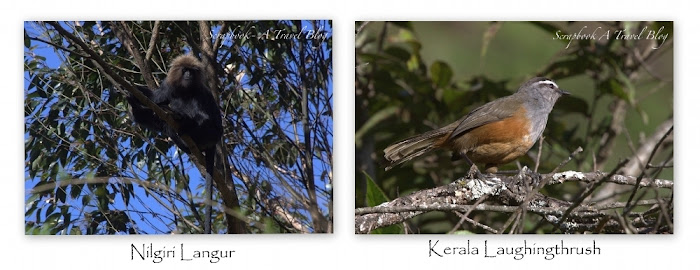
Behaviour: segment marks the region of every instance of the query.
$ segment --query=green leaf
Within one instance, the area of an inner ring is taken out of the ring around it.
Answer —
[[[46,218],[48,219],[48,217],[54,214],[56,214],[54,212],[56,208],[56,204],[52,203],[50,203],[45,213]]]
[[[444,62],[440,61],[436,61],[431,65],[430,69],[431,79],[433,83],[436,88],[443,88],[448,85],[451,81],[453,73],[449,65]]]
[[[70,187],[71,191],[70,189],[71,198],[73,199],[76,199],[81,193],[83,185],[82,184],[78,184],[76,185],[71,185]]]
[[[25,213],[25,217],[27,217],[29,216],[36,211],[38,203],[39,195],[37,194],[33,194],[26,200],[25,205],[25,209],[27,209]]]
[[[43,162],[42,156],[43,158],[43,154],[40,153],[33,161],[31,164],[31,169],[34,171],[39,171],[42,166]]]
[[[390,106],[392,107],[387,107],[372,115],[356,132],[355,140],[358,147],[361,146],[362,137],[370,130],[381,122],[390,117],[398,112],[399,108],[396,106]]]
[[[47,217],[42,227],[44,227],[55,228],[58,224],[62,215],[61,213],[53,213]]]
[[[376,206],[389,200],[386,195],[369,175],[365,172],[362,173],[365,175],[367,190],[366,198],[367,204],[369,207]],[[372,231],[372,234],[399,234],[403,231],[401,225],[396,224],[390,226],[379,228]]]
[[[26,48],[30,48],[31,46],[31,40],[27,34],[26,29],[24,31],[24,45]]]
[[[609,79],[603,82],[602,83],[600,89],[605,93],[613,95],[619,98],[628,102],[629,104],[630,100],[630,99],[629,95],[625,92],[618,80],[614,79]]]
[[[263,232],[266,233],[278,233],[279,231],[279,226],[277,226],[277,223],[271,218],[266,218],[262,221],[264,221],[264,227]]]
[[[87,195],[83,195],[82,200],[82,204],[84,207],[88,205],[89,204],[91,200],[91,197],[88,193]]]
[[[631,104],[634,105],[635,101],[635,97],[636,89],[634,85],[624,73],[619,70],[616,70],[618,75],[617,78],[624,86],[627,90],[628,91],[624,91],[620,85],[620,87],[619,91],[621,91],[625,93],[624,95],[626,101]]]
[[[56,196],[57,200],[63,203],[67,202],[66,201],[66,192],[65,187],[58,187],[56,191]]]
[[[69,234],[72,235],[82,235],[82,231],[81,233],[80,228],[73,226],[75,227],[72,227]]]
[[[411,59],[412,56],[410,52],[403,48],[395,46],[390,46],[384,50],[385,53],[398,59],[403,62],[403,61],[407,61]]]
[[[367,190],[366,198],[367,206],[372,207],[388,201],[390,199],[386,195],[370,176],[365,172],[363,170],[363,174],[365,175]]]

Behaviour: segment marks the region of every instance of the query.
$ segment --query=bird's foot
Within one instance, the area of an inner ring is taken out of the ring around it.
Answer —
[[[482,180],[486,179],[485,175],[483,175],[475,164],[472,164],[470,168],[468,173],[468,177],[474,179],[475,177]]]
[[[483,187],[484,185],[488,186],[492,186],[498,183],[498,181],[494,181],[498,178],[494,178],[495,174],[488,172],[485,174],[481,173],[477,166],[473,163],[469,171],[467,176],[474,181],[474,183]]]
[[[529,189],[533,188],[537,188],[539,186],[541,179],[541,175],[531,170],[526,166],[523,166],[521,170],[519,170],[516,176],[518,180],[520,185]]]

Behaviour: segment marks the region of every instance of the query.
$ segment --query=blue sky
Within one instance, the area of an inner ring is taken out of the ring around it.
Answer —
[[[151,211],[162,213],[168,212],[153,196],[148,194],[141,188],[135,188],[135,194],[130,200],[128,208],[133,213],[147,213]],[[131,215],[132,220],[136,221],[139,230],[146,233],[167,233],[172,226],[167,220],[161,220],[142,214]],[[34,51],[37,56],[44,57],[47,66],[53,69],[58,68],[62,63],[60,55],[63,51],[56,52],[53,48],[33,40],[32,45],[39,45]],[[189,186],[196,198],[201,196],[200,192],[203,188],[203,182],[199,170],[189,163],[187,155],[183,155],[184,164],[190,164],[186,168],[186,172],[189,176],[190,182]],[[315,176],[317,188],[330,192],[330,184],[319,177],[325,164],[318,159],[314,159]],[[28,168],[25,168],[25,200],[32,196],[27,192],[38,183],[39,179],[29,179]],[[70,195],[65,203],[73,206],[73,216],[82,214],[80,197],[71,201]],[[118,195],[109,209],[127,209],[124,202]],[[142,179],[147,179],[146,168],[141,167],[141,171],[136,172],[135,178]],[[25,30],[32,33],[36,32],[32,22],[24,22]],[[171,158],[177,155],[177,147],[172,146],[166,155]],[[327,206],[330,202],[319,200],[319,205],[324,213],[327,212]],[[273,184],[274,192],[281,194],[287,194],[286,190]],[[27,95],[29,74],[25,71],[24,90]],[[333,93],[333,80],[329,78],[328,92]],[[332,143],[333,139],[332,129],[326,135],[328,140]],[[130,141],[123,141],[120,147],[129,147]],[[173,202],[176,207],[183,208],[185,204],[178,202]],[[329,59],[331,51],[327,48],[322,48]],[[71,170],[72,164],[62,164],[66,170]],[[332,34],[332,30],[327,23],[324,29]],[[36,220],[33,216],[25,217],[25,221]],[[289,136],[292,131],[289,125],[285,131]],[[238,150],[234,148],[231,154],[236,155]],[[87,194],[87,189],[83,188],[82,194]],[[309,108],[313,111],[325,108]],[[118,183],[113,178],[109,183]],[[108,88],[102,93],[109,94]],[[25,141],[29,134],[25,132]],[[250,124],[248,118],[243,120]],[[296,129],[301,130],[300,123]],[[28,51],[25,47],[25,58]],[[303,25],[309,25],[307,21]],[[326,168],[329,172],[332,168]],[[90,212],[91,209],[84,209]],[[229,114],[229,118],[234,117]],[[330,128],[334,125],[330,123]],[[324,197],[319,195],[319,199]],[[195,198],[195,202],[200,201]]]

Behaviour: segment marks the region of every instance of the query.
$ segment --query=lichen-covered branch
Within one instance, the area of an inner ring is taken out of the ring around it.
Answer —
[[[479,181],[464,177],[450,184],[430,189],[422,190],[374,207],[360,208],[355,210],[355,232],[359,234],[368,233],[375,229],[399,223],[429,211],[443,211],[463,213],[474,211],[515,212],[525,200],[530,188],[536,186],[533,179],[540,178],[549,185],[575,181],[585,183],[601,181],[617,184],[634,186],[637,182],[635,177],[614,174],[607,178],[608,173],[598,171],[586,173],[570,171],[560,173],[539,175],[524,168],[519,174],[512,176],[499,176]],[[567,233],[590,232],[624,233],[635,227],[634,232],[642,232],[649,227],[649,223],[655,223],[657,217],[650,212],[629,214],[632,219],[621,223],[613,210],[624,208],[626,204],[617,202],[601,205],[582,203],[570,212],[564,221],[560,221],[567,209],[573,205],[571,202],[553,198],[537,193],[526,203],[526,211],[540,216],[548,222],[559,225],[560,230]],[[641,187],[673,188],[673,181],[661,179],[643,179]],[[649,206],[668,205],[668,200],[638,200],[636,206]],[[489,196],[481,204],[475,203],[485,196]]]

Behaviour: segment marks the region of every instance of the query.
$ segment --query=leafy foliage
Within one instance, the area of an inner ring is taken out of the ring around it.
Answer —
[[[227,232],[224,212],[235,215],[245,222],[250,233],[291,232],[331,232],[332,164],[332,100],[331,23],[326,21],[188,22],[146,22],[25,22],[25,98],[26,200],[26,234],[196,233],[201,231],[201,214],[204,210],[202,177],[190,159],[165,138],[134,125],[128,114],[127,85],[119,84],[120,77],[131,84],[148,86],[153,89],[166,77],[169,61],[182,53],[193,53],[209,63],[212,89],[218,89],[217,94],[224,117],[224,150],[230,184],[215,187],[223,194],[236,193],[238,200],[232,203],[216,196],[214,228],[219,232]],[[78,37],[107,64],[106,68],[89,55],[70,35]],[[213,59],[206,58],[208,51],[213,51]],[[110,77],[108,71],[114,72],[119,78]],[[67,29],[67,33],[61,33],[57,28]]]

